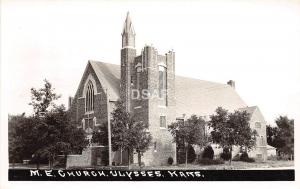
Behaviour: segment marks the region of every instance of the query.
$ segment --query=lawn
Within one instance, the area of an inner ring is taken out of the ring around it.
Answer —
[[[209,165],[189,164],[187,165],[187,169],[195,170],[229,170],[250,169],[294,169],[294,161],[285,161],[279,160],[277,161],[269,160],[266,162],[256,162],[250,163],[239,161],[232,161],[230,166],[229,162],[225,162],[224,164],[218,165]],[[184,169],[186,168],[184,164],[180,164],[182,165],[167,166],[153,167],[146,167],[143,169]]]
[[[269,160],[266,162],[256,162],[250,163],[238,161],[232,161],[231,166],[228,161],[223,164],[219,165],[206,165],[192,164],[188,164],[186,168],[184,164],[168,166],[147,166],[142,168],[142,170],[178,170],[182,169],[182,170],[186,169],[193,170],[229,170],[250,169],[294,169],[294,161],[273,160]],[[114,169],[127,170],[128,168],[127,166],[119,167],[108,167],[92,166],[90,167],[76,167],[76,169]],[[14,169],[36,169],[36,165],[34,164],[26,165],[20,164],[16,164]],[[41,164],[40,169],[49,169],[48,165],[42,165]],[[131,165],[131,169],[136,170],[134,169],[139,169],[139,167],[135,165]],[[12,165],[10,165],[9,168],[12,168]],[[56,169],[60,169],[61,168],[54,168]],[[61,169],[64,169],[63,166]]]

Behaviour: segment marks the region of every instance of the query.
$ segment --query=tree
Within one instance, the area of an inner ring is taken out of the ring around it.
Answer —
[[[268,144],[276,148],[277,153],[281,153],[279,151],[279,149],[285,146],[285,142],[280,136],[280,130],[277,126],[275,127],[270,126],[272,125],[268,125],[266,126],[267,142]]]
[[[21,162],[22,160],[22,154],[25,152],[22,152],[23,147],[23,143],[19,142],[20,138],[17,136],[19,127],[24,125],[24,123],[26,120],[25,113],[21,114],[23,115],[13,115],[15,116],[9,115],[8,118],[8,131],[9,149],[9,162],[13,164],[13,168],[16,162]]]
[[[240,112],[242,111],[235,111],[234,113],[230,113],[226,110],[220,107],[216,108],[216,114],[210,116],[210,120],[209,125],[213,130],[211,134],[213,141],[219,144],[224,148],[228,147],[230,151],[230,164],[231,162],[232,152],[232,148],[234,145],[244,147],[251,149],[255,144],[257,132],[251,129],[249,123],[250,117],[249,119],[249,115],[246,111]]]
[[[279,133],[280,137],[284,142],[285,145],[284,146],[279,148],[280,152],[281,152],[288,155],[293,159],[294,149],[294,120],[292,119],[290,119],[286,116],[281,116],[275,120],[276,124],[277,125],[279,129]]]
[[[44,83],[45,81],[44,87],[39,89],[31,88],[31,102],[28,104],[33,106],[34,113],[38,116],[40,113],[44,113],[48,111],[50,108],[55,107],[54,101],[60,98],[60,95],[58,95],[55,93],[54,92],[54,88],[52,88],[52,84],[47,80],[45,78]]]
[[[9,126],[10,130],[9,134],[10,156],[13,156],[17,153],[19,159],[35,159],[37,163],[37,168],[39,168],[40,159],[44,157],[48,158],[50,167],[52,167],[54,161],[58,154],[64,154],[66,159],[68,153],[80,151],[87,146],[87,142],[84,131],[73,126],[70,120],[70,114],[63,105],[57,106],[53,101],[59,97],[53,91],[51,83],[46,80],[44,88],[38,90],[31,88],[32,102],[30,103],[33,107],[35,114],[36,115],[27,117],[25,115],[19,116],[11,116],[9,120]],[[39,116],[41,112],[44,112],[43,116]]]
[[[70,120],[70,112],[66,111],[64,106],[58,106],[51,111],[46,114],[42,120],[45,124],[46,128],[44,128],[44,136],[40,139],[45,140],[43,148],[39,149],[41,153],[45,155],[49,158],[51,168],[56,157],[60,154],[64,155],[66,162],[67,155],[72,152],[80,152],[88,145],[88,141],[83,130],[73,126]]]
[[[128,131],[133,122],[133,121],[130,115],[126,110],[124,103],[120,101],[119,100],[116,104],[116,108],[114,109],[112,113],[111,130],[111,134],[112,140],[111,138],[112,144],[112,149],[115,151],[120,150],[121,160],[120,164],[123,164],[123,159],[122,154],[123,156],[123,152],[126,148],[128,151],[128,166],[130,163],[130,157],[129,151],[130,146],[129,141],[129,131]]]
[[[290,119],[286,116],[281,116],[275,120],[276,126],[276,127],[267,126],[267,138],[268,144],[275,147],[281,156],[283,154],[289,155],[291,159],[293,159],[294,149],[294,120]]]
[[[170,124],[168,127],[169,131],[170,131],[172,136],[173,136],[173,142],[177,143],[178,148],[183,148],[185,149],[186,157],[186,164],[188,159],[187,154],[188,151],[187,147],[193,145],[198,145],[201,147],[205,146],[206,142],[207,143],[205,135],[205,121],[200,117],[195,116],[197,115],[192,115],[191,117],[186,120],[179,120]]]
[[[148,126],[141,121],[137,122],[136,122],[129,128],[129,132],[128,136],[129,136],[128,142],[129,140],[129,145],[132,149],[136,151],[138,155],[138,162],[140,168],[141,166],[141,157],[144,152],[149,149],[150,144],[152,139],[151,133],[147,131],[148,127]]]
[[[112,119],[111,123],[112,131],[112,147],[114,151],[119,150],[121,151],[121,165],[122,163],[122,151],[126,149],[128,150],[128,165],[130,165],[130,156],[132,151],[135,150],[138,154],[139,167],[141,164],[141,154],[147,150],[151,142],[152,138],[151,134],[147,130],[149,126],[140,121],[135,120],[126,110],[123,102],[118,101],[116,104],[116,107],[112,113]]]

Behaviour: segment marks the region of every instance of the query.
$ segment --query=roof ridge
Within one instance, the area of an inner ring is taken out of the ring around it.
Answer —
[[[214,84],[222,85],[230,87],[230,86],[225,83],[223,83],[212,81],[205,80],[197,78],[190,77],[186,76],[178,75],[175,74],[176,77],[180,77],[186,79],[191,79],[200,81],[207,82]]]

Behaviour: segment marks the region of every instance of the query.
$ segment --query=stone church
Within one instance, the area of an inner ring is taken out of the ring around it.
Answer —
[[[117,100],[121,99],[125,102],[127,111],[134,115],[138,119],[149,125],[149,131],[153,137],[151,146],[149,150],[143,154],[142,160],[145,165],[163,165],[167,164],[167,158],[172,157],[176,163],[176,146],[172,141],[172,137],[167,128],[167,125],[179,119],[184,119],[194,114],[201,116],[207,120],[212,113],[220,106],[230,111],[239,110],[249,112],[251,117],[250,124],[251,128],[256,129],[259,135],[255,149],[250,154],[251,156],[265,160],[267,156],[266,127],[266,123],[263,116],[258,107],[248,107],[235,90],[235,82],[231,80],[225,84],[184,77],[175,75],[175,53],[171,51],[161,54],[152,46],[146,46],[141,50],[141,54],[137,54],[135,46],[135,40],[136,34],[129,13],[127,14],[122,33],[121,61],[119,65],[90,60],[87,64],[77,90],[75,96],[69,99],[69,106],[74,124],[86,131],[89,138],[94,130],[101,132],[108,129],[106,124]],[[80,154],[68,155],[67,167],[76,166],[104,165],[107,162],[108,146],[103,144],[91,144]],[[127,162],[128,155],[124,154],[120,157],[120,152],[112,152],[112,163],[119,166],[122,156],[122,162]],[[132,158],[132,164],[137,162],[136,153]],[[148,96],[144,99],[142,95]]]

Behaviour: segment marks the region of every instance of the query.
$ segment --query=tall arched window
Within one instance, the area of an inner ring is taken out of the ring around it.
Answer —
[[[159,97],[163,99],[164,100],[164,104],[167,105],[167,76],[166,67],[162,66],[159,66]]]
[[[86,112],[93,111],[94,109],[94,89],[93,85],[91,81],[88,82],[86,93],[85,96],[85,110]]]
[[[142,70],[141,66],[138,66],[136,70],[137,74],[136,88],[139,90],[140,88],[141,80],[140,82],[141,78],[141,70]]]

